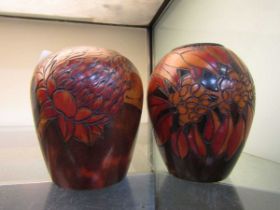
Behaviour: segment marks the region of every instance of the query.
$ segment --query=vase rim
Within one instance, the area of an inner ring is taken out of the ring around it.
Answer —
[[[174,50],[181,49],[179,48],[192,47],[209,46],[213,46],[224,47],[222,44],[207,42],[203,43],[194,43],[183,45],[173,49]]]

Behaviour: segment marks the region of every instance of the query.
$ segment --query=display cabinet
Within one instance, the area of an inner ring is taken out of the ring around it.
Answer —
[[[262,0],[257,3],[253,1],[189,0],[117,1],[83,1],[65,0],[58,3],[43,0],[41,5],[36,6],[29,1],[0,2],[0,71],[2,75],[0,79],[0,95],[2,99],[0,114],[0,209],[130,209],[237,209],[280,209],[280,184],[278,180],[280,173],[280,163],[278,133],[278,116],[279,94],[276,86],[279,73],[275,67],[280,47],[279,30],[275,25],[279,19],[280,3],[275,0]],[[116,50],[131,60],[139,71],[144,87],[144,105],[132,161],[126,178],[119,183],[105,189],[77,191],[60,188],[52,183],[41,153],[33,123],[29,94],[32,74],[43,50],[57,51],[62,48],[82,45],[97,46]],[[168,173],[156,146],[151,124],[149,118],[146,99],[150,73],[162,57],[171,50],[182,45],[201,42],[220,43],[235,51],[248,66],[255,82],[256,90],[256,114],[250,134],[241,156],[229,177],[220,182],[210,183],[192,182],[176,178]]]

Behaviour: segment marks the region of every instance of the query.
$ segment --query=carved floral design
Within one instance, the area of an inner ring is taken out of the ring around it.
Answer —
[[[53,120],[57,121],[59,128],[65,142],[75,139],[80,142],[90,145],[98,140],[103,138],[104,126],[110,122],[114,116],[121,108],[124,103],[129,103],[141,109],[142,103],[142,90],[136,95],[131,83],[131,80],[139,83],[141,88],[141,82],[134,71],[137,71],[133,65],[125,58],[114,52],[96,48],[94,51],[89,48],[81,48],[78,50],[65,50],[56,54],[52,54],[38,65],[34,75],[33,86],[39,108],[39,120],[37,123],[39,134],[41,137],[48,123]]]
[[[182,159],[186,158],[190,152],[202,158],[224,156],[231,159],[248,135],[252,120],[254,111],[254,103],[255,97],[253,81],[246,67],[237,57],[234,53],[221,47],[217,46],[208,47],[206,46],[191,47],[177,48],[163,58],[156,67],[152,76],[149,88],[148,100],[150,115],[155,129],[157,142],[160,145],[171,144],[171,148],[175,155]]]

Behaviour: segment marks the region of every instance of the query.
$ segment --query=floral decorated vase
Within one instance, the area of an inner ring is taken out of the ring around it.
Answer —
[[[212,182],[222,180],[230,173],[236,162],[243,148],[253,120],[255,101],[255,92],[252,78],[247,68],[241,60],[230,50],[218,44],[206,43],[200,44],[193,44],[176,48],[163,57],[152,73],[148,91],[148,106],[151,119],[153,124],[156,141],[164,161],[170,173],[177,177],[188,180],[203,182]]]
[[[81,189],[91,189],[102,188],[118,182],[125,177],[132,157],[136,136],[141,114],[143,93],[141,80],[134,65],[125,57],[114,51],[100,48],[88,47],[77,47],[63,50],[59,52],[51,54],[42,60],[37,66],[33,76],[31,88],[31,96],[34,120],[42,152],[53,182],[64,188]]]

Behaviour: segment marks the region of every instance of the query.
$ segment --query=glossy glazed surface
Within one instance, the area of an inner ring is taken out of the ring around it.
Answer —
[[[175,49],[165,56],[155,68],[151,78],[148,93],[148,103],[150,115],[154,128],[156,140],[163,158],[168,168],[169,172],[178,177],[190,180],[206,182],[217,181],[224,178],[229,174],[237,160],[243,147],[249,132],[254,115],[255,93],[253,81],[247,68],[237,56],[231,51],[218,44],[204,43],[206,44],[196,44],[180,47]]]
[[[62,187],[78,189],[102,188],[120,181],[126,174],[131,159],[134,146],[134,141],[140,121],[143,95],[142,84],[136,69],[130,61],[116,52],[99,48],[82,47],[63,50],[48,57],[40,62],[36,68],[32,82],[31,95],[34,119],[44,159],[54,182]]]

